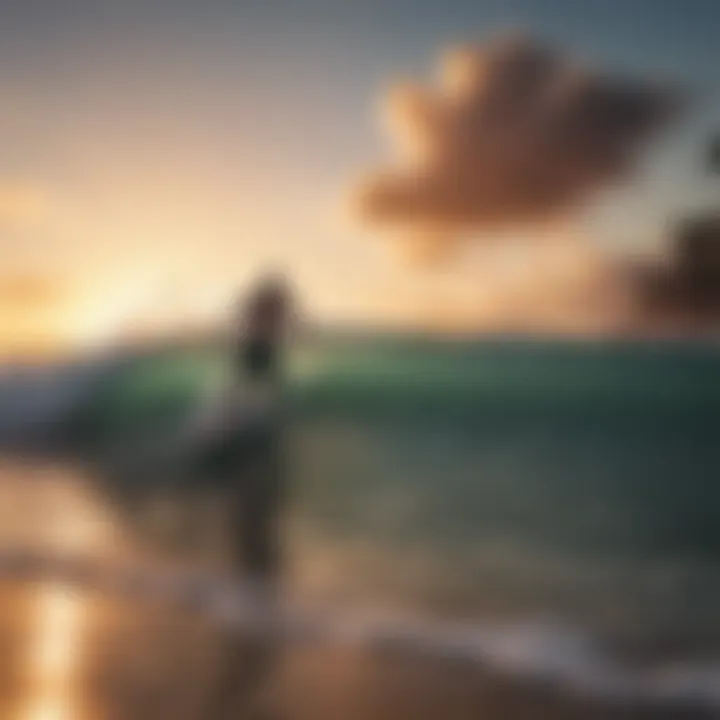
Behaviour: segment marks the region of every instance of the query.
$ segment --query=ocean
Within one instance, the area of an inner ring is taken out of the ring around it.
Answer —
[[[283,391],[285,492],[282,514],[285,597],[289,606],[329,608],[347,619],[382,618],[381,629],[411,626],[415,644],[431,656],[471,658],[494,673],[549,683],[561,694],[720,711],[720,539],[720,347],[708,341],[581,340],[495,337],[453,340],[414,335],[329,333],[298,343],[288,354],[288,380]],[[212,342],[189,343],[115,353],[81,363],[8,373],[0,386],[0,432],[6,447],[2,489],[6,519],[0,542],[53,548],[58,538],[41,541],[39,505],[49,518],[67,514],[69,526],[101,527],[113,540],[78,540],[78,549],[161,564],[171,561],[219,573],[231,572],[231,487],[188,474],[177,429],[220,389],[227,364],[222,345]],[[66,500],[48,506],[49,489]]]

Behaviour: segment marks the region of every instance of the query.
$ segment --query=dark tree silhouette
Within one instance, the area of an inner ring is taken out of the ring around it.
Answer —
[[[711,140],[709,144],[707,162],[709,171],[714,174],[720,174],[720,132],[718,132]]]

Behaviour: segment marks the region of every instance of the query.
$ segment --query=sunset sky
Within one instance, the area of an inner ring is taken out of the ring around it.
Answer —
[[[529,0],[270,0],[251,2],[224,0],[127,0],[117,2],[38,0],[4,3],[0,25],[0,76],[4,92],[0,178],[0,237],[3,244],[0,339],[5,345],[26,337],[97,339],[138,322],[161,324],[216,314],[235,288],[260,268],[282,266],[290,270],[309,307],[316,313],[376,317],[397,313],[399,307],[443,312],[427,293],[446,282],[484,317],[492,308],[477,295],[477,258],[438,280],[410,272],[378,250],[367,228],[356,227],[339,209],[358,175],[381,162],[388,149],[377,124],[376,109],[382,90],[396,78],[428,78],[440,50],[458,43],[481,41],[498,30],[523,29],[605,69],[672,81],[688,89],[692,105],[649,156],[644,173],[633,185],[603,196],[591,210],[557,231],[591,239],[593,246],[631,254],[661,248],[668,220],[711,202],[720,192],[703,173],[702,154],[710,133],[720,125],[719,43],[720,5],[716,0]]]

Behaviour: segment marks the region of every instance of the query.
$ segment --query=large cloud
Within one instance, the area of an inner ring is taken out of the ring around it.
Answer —
[[[386,113],[399,156],[394,166],[369,178],[358,193],[359,212],[367,219],[433,233],[433,243],[457,230],[551,219],[586,201],[594,192],[628,176],[644,142],[670,118],[678,104],[674,91],[653,84],[623,79],[588,70],[554,50],[522,38],[495,42],[485,47],[450,52],[443,60],[438,84],[430,87],[399,86],[387,96]]]

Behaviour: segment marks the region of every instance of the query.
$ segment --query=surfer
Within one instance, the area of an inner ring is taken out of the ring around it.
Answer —
[[[280,546],[278,524],[282,504],[283,484],[283,430],[282,415],[283,347],[292,307],[289,290],[281,277],[271,276],[260,281],[241,302],[233,317],[230,384],[223,383],[220,394],[201,413],[194,436],[199,447],[196,466],[207,480],[230,486],[234,559],[238,572],[249,579],[272,584],[279,574]]]
[[[224,390],[228,404],[237,406],[239,415],[220,413],[227,427],[221,431],[220,453],[214,464],[230,493],[227,499],[227,508],[230,513],[231,550],[234,569],[250,585],[246,588],[260,619],[265,612],[272,613],[278,599],[282,554],[280,521],[283,507],[285,476],[281,398],[283,378],[283,346],[292,311],[290,292],[282,277],[270,276],[261,280],[250,293],[242,298],[233,318],[231,344],[231,385]],[[204,715],[210,718],[267,715],[263,708],[268,684],[276,671],[279,648],[273,638],[230,634],[227,638],[217,686]]]
[[[292,303],[287,285],[281,277],[271,276],[261,281],[241,307],[239,335],[236,339],[235,358],[238,383],[250,392],[244,393],[246,400],[260,405],[260,419],[251,432],[253,436],[249,464],[243,462],[238,465],[239,491],[235,527],[239,569],[249,578],[263,582],[274,581],[279,573],[280,555],[280,544],[278,523],[282,504],[284,468],[282,454],[283,436],[279,404],[283,377],[283,346],[290,319]]]

